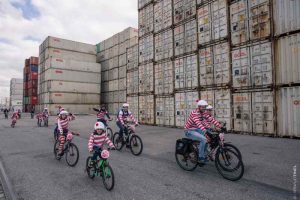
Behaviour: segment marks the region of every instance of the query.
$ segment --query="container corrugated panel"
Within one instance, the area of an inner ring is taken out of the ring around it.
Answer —
[[[97,63],[93,62],[85,62],[73,60],[51,57],[51,58],[46,60],[45,65],[45,70],[46,70],[50,68],[62,69],[69,70],[73,70],[82,71],[100,73],[101,71],[101,65]]]
[[[170,30],[168,30],[155,36],[154,40],[155,44],[154,43],[155,49],[155,61],[159,61],[160,60],[169,58],[173,57],[173,32],[171,28]]]
[[[147,61],[153,60],[154,56],[154,39],[152,34],[148,36],[139,40],[139,63],[141,63]]]
[[[11,90],[10,94],[13,95],[22,95],[23,93],[23,89],[14,89],[12,90]]]
[[[119,38],[119,42],[121,43],[125,41],[138,36],[138,29],[130,27],[127,28],[120,33]]]
[[[200,82],[200,86],[206,86],[213,85],[214,72],[213,63],[213,56],[212,47],[207,47],[199,50],[199,60],[200,78],[199,76]]]
[[[175,124],[175,110],[174,106],[175,104],[174,97],[157,97],[156,100],[156,125],[174,126]]]
[[[252,95],[252,104],[253,124],[253,132],[256,133],[264,133],[273,134],[275,133],[274,122],[274,93],[272,92],[253,92]]]
[[[118,86],[119,82],[118,78],[117,80],[109,81],[109,91],[117,91],[119,87]]]
[[[300,137],[300,125],[299,121],[300,115],[300,87],[298,86],[296,87],[286,87],[280,88],[278,92],[277,93],[277,101],[276,99],[278,111],[277,116],[277,131],[279,136],[289,136]]]
[[[19,84],[23,84],[23,79],[12,78],[11,81],[11,83]]]
[[[175,96],[175,125],[179,127],[184,127],[185,124],[188,119],[189,115],[190,115],[191,111],[197,108],[197,105],[196,100],[200,99],[199,98],[199,93],[197,92],[183,92],[179,93],[176,93]]]
[[[125,54],[126,53],[126,49],[130,46],[129,45],[130,40],[127,40],[119,44],[118,55]]]
[[[231,33],[231,39],[232,45],[237,45],[245,42],[249,40],[249,36],[248,19],[248,12],[247,0],[240,0],[230,5],[230,9]]]
[[[139,122],[147,124],[154,124],[154,95],[149,95],[145,96],[139,96]]]
[[[85,53],[95,55],[96,53],[96,46],[94,45],[82,43],[64,39],[63,39],[50,36],[48,37],[47,37],[45,46],[44,46],[43,50],[45,50],[45,48],[51,47],[55,48],[68,50]]]
[[[211,5],[212,19],[212,39],[214,40],[218,40],[224,38],[226,38],[228,35],[228,13],[227,9],[228,5],[227,4],[227,0],[216,0],[218,1],[214,1]]]
[[[58,103],[65,104],[63,103],[74,104],[95,104],[100,103],[100,94],[95,94],[77,93],[55,93],[50,92],[42,94],[44,97],[44,102],[41,103]]]
[[[138,67],[138,45],[136,45],[127,49],[127,70],[130,70]]]
[[[105,41],[102,41],[96,45],[96,52],[99,53],[105,50]]]
[[[112,49],[112,57],[118,56],[119,54],[120,45],[119,44],[115,45]]]
[[[231,68],[230,61],[230,49],[228,41],[223,43],[219,44],[213,46],[214,60],[214,84],[218,86],[227,85],[230,83],[231,79],[230,68]]]
[[[138,37],[136,36],[131,38],[130,37],[129,43],[129,47],[128,48],[132,47],[136,45],[138,45]]]
[[[55,57],[61,59],[67,59],[79,61],[84,62],[96,62],[96,55],[80,53],[76,52],[68,51],[59,49],[51,48],[47,48],[44,53],[45,53],[45,56],[43,60],[43,58],[41,59],[40,57],[40,61],[43,62],[47,59],[51,57]]]
[[[114,91],[113,94],[113,101],[111,102],[115,103],[119,103],[120,101],[121,96],[120,95],[119,91]]]
[[[197,0],[197,5],[203,4],[208,2],[212,0]]]
[[[274,11],[273,15],[275,26],[275,34],[276,36],[281,34],[286,33],[300,29],[300,2],[297,0],[274,0],[273,3],[273,11]]]
[[[251,107],[251,93],[235,93],[237,94],[233,94],[233,105],[234,111],[233,115],[234,127],[234,131],[243,132],[252,132],[252,126]]]
[[[138,96],[128,96],[127,99],[127,103],[129,104],[130,108],[130,110],[136,119],[138,119],[139,105],[138,100]]]
[[[120,43],[119,40],[119,34],[121,33],[118,33],[112,36],[113,40],[113,46],[115,46],[119,44]]]
[[[74,114],[95,114],[95,110],[94,112],[93,108],[98,108],[99,106],[99,104],[61,104],[61,106],[65,108],[68,112],[70,112]],[[47,107],[50,114],[51,115],[57,115],[58,109],[59,104],[41,104],[39,105],[39,109],[40,111],[44,110],[40,108],[42,108]]]
[[[117,91],[119,92],[118,97],[118,102],[126,102],[126,90],[119,90],[121,91]]]
[[[207,43],[211,41],[211,18],[210,3],[209,5],[205,5],[201,7],[197,10],[198,26],[198,39],[199,44],[202,44]]]
[[[234,49],[232,52],[232,69],[233,87],[236,88],[248,87],[251,86],[250,71],[250,55],[249,48],[247,47],[241,47]]]
[[[138,0],[138,7],[139,9],[143,8],[143,7],[153,1],[151,0]]]
[[[127,94],[137,94],[139,91],[139,72],[138,70],[136,71],[128,72],[127,75]]]
[[[269,0],[252,0],[250,1],[249,2],[249,23],[250,39],[253,40],[269,37],[271,32],[271,19],[270,8],[270,4]]]
[[[196,15],[196,0],[174,0],[173,3],[173,8],[174,24],[177,24],[185,20],[190,18],[195,15]]]
[[[139,92],[142,93],[149,92],[153,92],[154,90],[154,74],[153,63],[147,63],[149,64],[141,65],[139,67]]]
[[[167,62],[161,63],[155,65],[154,67],[155,79],[155,94],[170,94],[174,93],[174,85],[173,87],[174,82],[174,78],[173,71],[174,71],[173,66],[173,62],[171,61]]]
[[[153,4],[151,4],[139,11],[139,37],[140,37],[148,33],[154,32],[153,31],[153,27],[154,29],[153,22],[154,17],[153,8]]]
[[[155,33],[161,30],[171,27],[172,23],[172,0],[161,0],[154,5],[154,31]]]
[[[10,100],[22,100],[23,98],[23,94],[18,94],[14,95],[10,95]]]
[[[83,72],[67,70],[55,69],[51,69],[51,68],[44,72],[44,79],[42,76],[41,82],[38,83],[40,84],[42,82],[50,80],[57,80],[68,81],[77,82],[94,83],[98,83],[98,85],[101,81],[101,77],[100,73],[96,74],[98,73]]]
[[[101,85],[101,92],[108,92],[109,88],[109,82],[102,82]]]
[[[108,74],[109,78],[109,80],[114,80],[119,78],[119,68],[116,68],[109,70]]]
[[[123,66],[127,64],[127,60],[126,59],[127,57],[126,52],[125,54],[119,55],[119,66]]]
[[[193,20],[178,26],[174,28],[174,42],[175,56],[177,56],[195,51],[197,50],[197,27],[196,20]]]
[[[197,57],[196,55],[192,55],[192,56],[185,57],[183,58],[179,58],[175,60],[175,89],[183,89],[194,88],[198,87],[198,70]]]
[[[119,90],[126,90],[127,89],[126,84],[126,78],[121,78],[123,79],[119,79]]]
[[[126,78],[126,65],[124,66],[119,67],[119,78]]]
[[[215,117],[218,121],[222,122],[226,122],[227,131],[228,130],[232,130],[232,119],[231,121],[232,114],[231,110],[232,106],[231,96],[232,96],[230,89],[219,89],[215,91],[214,111]]]
[[[278,85],[284,84],[299,83],[300,83],[300,71],[299,67],[300,59],[300,33],[296,34],[294,34],[289,36],[283,37],[276,41],[276,52],[275,56],[276,62],[276,81]]]
[[[101,80],[104,81],[109,81],[109,75],[110,69],[109,71],[105,71],[101,72]]]

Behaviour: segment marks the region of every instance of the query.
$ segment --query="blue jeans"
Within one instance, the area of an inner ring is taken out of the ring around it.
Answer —
[[[200,160],[204,160],[205,158],[205,150],[207,142],[207,140],[205,136],[204,137],[204,133],[201,129],[198,129],[194,130],[189,130],[185,131],[185,134],[187,138],[198,141],[200,142],[198,148],[199,154],[199,158]]]
[[[93,146],[94,153],[91,160],[94,161],[98,158],[97,157],[98,155],[101,159],[101,155],[102,149],[101,148],[97,146]]]
[[[126,137],[128,135],[128,131],[126,127],[125,129],[125,125],[124,127],[120,121],[117,121],[116,123],[117,125],[120,129],[119,134],[122,139],[123,135],[123,132],[125,132]]]

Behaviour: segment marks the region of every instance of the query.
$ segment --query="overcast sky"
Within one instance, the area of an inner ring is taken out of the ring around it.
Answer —
[[[0,0],[0,97],[9,96],[9,82],[11,78],[22,78],[23,74],[24,60],[31,56],[38,56],[39,46],[45,38],[49,35],[92,44],[95,44],[130,26],[136,28],[138,23],[137,0]]]

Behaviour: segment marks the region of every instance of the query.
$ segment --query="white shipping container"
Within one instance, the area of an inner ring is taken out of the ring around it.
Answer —
[[[196,109],[197,107],[196,99],[197,101],[199,98],[199,93],[197,92],[183,92],[179,93],[176,93],[175,96],[175,112],[176,110],[175,117],[175,123],[177,127],[184,127],[186,122],[187,121],[192,110]]]
[[[111,102],[115,103],[119,103],[120,101],[120,97],[121,99],[119,91],[114,91],[113,94],[113,101]]]
[[[23,95],[23,89],[11,89],[10,91],[10,95]]]
[[[120,43],[119,40],[119,33],[116,34],[112,36],[113,42],[113,46],[115,46],[119,44]]]
[[[120,90],[118,95],[118,99],[119,101],[117,102],[126,102],[126,90]]]
[[[122,78],[126,78],[126,66],[122,66],[120,67],[119,68],[119,78],[121,79]]]
[[[154,32],[153,31],[153,24],[154,15],[153,8],[153,4],[151,4],[141,10],[139,10],[139,15],[138,13],[139,21],[138,19],[139,25],[139,37],[140,37],[148,33]]]
[[[275,55],[276,63],[276,83],[279,85],[283,84],[300,83],[300,70],[299,66],[300,60],[300,33],[296,34],[294,34],[289,36],[283,37],[276,41]]]
[[[138,119],[139,108],[138,97],[139,96],[128,96],[127,99],[127,103],[128,103],[130,107],[129,111],[130,110],[136,119]]]
[[[232,53],[232,69],[233,87],[236,88],[248,87],[251,86],[250,75],[251,74],[250,69],[250,57],[249,48],[247,47],[240,47],[238,48],[233,50]]]
[[[231,97],[232,95],[230,89],[219,89],[215,91],[214,111],[215,117],[218,121],[227,123],[226,124],[227,131],[228,130],[232,130],[232,111],[231,113],[232,105]]]
[[[23,95],[10,95],[10,99],[11,101],[18,100],[22,100],[23,99]]]
[[[214,75],[213,60],[213,56],[212,47],[208,47],[199,50],[199,66],[200,72],[199,76],[200,82],[200,86],[206,86],[213,85]]]
[[[243,132],[252,132],[252,127],[251,108],[251,93],[235,93],[237,94],[233,94],[233,103],[234,113],[233,117],[234,125],[234,131]]]
[[[99,94],[95,94],[77,93],[55,93],[49,92],[47,93],[43,93],[42,95],[44,99],[45,100],[41,103],[51,104],[55,103],[56,104],[99,104],[100,102],[100,92]]]
[[[119,78],[119,68],[116,68],[109,70],[108,74],[109,78],[109,81],[114,80]]]
[[[196,15],[196,0],[174,0],[173,3],[173,8],[174,24],[178,24],[178,23],[188,19]]]
[[[211,17],[210,4],[198,8],[200,9],[197,10],[198,26],[198,41],[200,45],[207,43],[211,41],[211,25],[212,27]]]
[[[154,74],[153,63],[147,63],[149,64],[140,65],[139,68],[139,91],[140,93],[153,92],[154,90]]]
[[[129,43],[129,47],[128,48],[138,45],[138,37],[136,36],[131,38],[130,37]]]
[[[245,42],[249,40],[249,34],[248,21],[248,17],[247,0],[240,0],[230,5],[230,9],[231,33],[231,39],[232,45],[237,45]]]
[[[172,0],[161,0],[154,5],[154,32],[156,33],[161,30],[171,27],[172,23]]]
[[[105,81],[109,81],[109,75],[110,69],[109,71],[105,71],[101,72],[101,78],[102,82]]]
[[[156,125],[174,126],[175,124],[175,110],[174,106],[175,104],[174,97],[158,97],[154,100],[156,100]]]
[[[118,79],[116,80],[109,81],[109,91],[117,91],[119,87],[118,84],[119,84],[119,80]]]
[[[138,36],[138,29],[130,27],[127,28],[120,33],[119,37],[119,41],[120,43],[130,39],[133,38],[137,38]]]
[[[139,122],[145,124],[154,124],[154,95],[149,95],[145,96],[139,96]]]
[[[228,35],[228,15],[227,6],[228,8],[227,0],[216,0],[211,4],[212,20],[212,39],[215,40],[226,38]]]
[[[95,55],[82,53],[70,51],[58,49],[52,48],[48,48],[39,56],[40,62],[44,62],[47,59],[53,57],[60,59],[66,59],[79,61],[84,62],[96,62],[96,53]]]
[[[113,46],[112,51],[112,57],[115,57],[119,55],[119,51],[120,47],[119,44],[115,44],[117,45]]]
[[[94,45],[78,42],[73,41],[59,38],[48,36],[44,42],[42,44],[42,49],[40,50],[44,51],[45,49],[50,47],[58,49],[62,49],[66,50],[79,52],[96,55],[96,46]],[[40,52],[41,54],[41,51]]]
[[[174,91],[174,85],[173,87],[174,82],[174,78],[173,71],[174,71],[173,66],[173,62],[171,61],[167,62],[161,63],[155,65],[154,67],[155,79],[155,94],[172,94]]]
[[[45,63],[45,70],[49,69],[50,68],[60,69],[71,70],[81,71],[90,72],[100,73],[101,71],[101,66],[99,63],[91,62],[85,62],[67,59],[64,59],[52,57],[51,58],[46,60]]]
[[[227,85],[230,83],[231,79],[230,68],[231,68],[230,61],[230,49],[228,41],[223,43],[219,44],[213,46],[214,60],[214,84],[218,86]]]
[[[62,93],[66,92],[81,93],[86,93],[90,94],[94,93],[99,94],[100,92],[100,83],[84,83],[76,82],[58,81],[47,81],[41,84],[41,85],[43,89],[43,92],[53,92]]]
[[[127,70],[130,70],[138,67],[138,45],[134,45],[136,46],[133,46],[127,49]]]
[[[175,60],[175,89],[185,89],[190,88],[190,89],[198,87],[198,70],[197,57],[196,55],[192,55],[192,56],[185,57],[183,58],[179,58]]]
[[[154,39],[152,34],[148,36],[139,40],[139,63],[142,63],[146,61],[150,61],[153,60],[154,56],[154,44],[153,39]]]
[[[52,115],[56,116],[58,111],[58,106],[60,105],[66,109],[67,111],[76,115],[77,114],[95,114],[95,110],[94,112],[93,108],[98,108],[99,106],[99,104],[40,104],[39,106],[41,112],[41,108],[47,107],[49,112],[50,112],[50,115]]]
[[[276,99],[278,111],[277,112],[277,132],[279,136],[289,136],[300,137],[300,125],[299,121],[300,115],[300,86],[295,86],[297,87],[286,87],[280,88],[277,94],[277,101]]]
[[[101,85],[101,92],[108,92],[109,90],[109,82],[102,82]]]
[[[273,14],[275,34],[277,36],[281,34],[286,33],[293,31],[299,30],[300,28],[300,2],[297,0],[274,0],[273,3]]]
[[[125,54],[119,55],[119,66],[123,66],[127,64],[126,56],[127,58],[126,52]]]
[[[136,71],[132,71],[127,73],[127,94],[137,94],[139,91],[139,72],[137,69]]]
[[[130,44],[130,40],[127,40],[123,42],[118,45],[119,47],[118,51],[118,55],[125,54],[126,53],[126,49],[128,48]]]
[[[119,90],[126,90],[127,88],[126,82],[126,78],[121,78],[123,79],[119,79]]]
[[[168,30],[155,36],[154,40],[155,44],[154,43],[155,49],[155,61],[157,61],[173,57],[173,32],[171,28],[170,30]]]
[[[275,133],[274,122],[274,93],[272,92],[253,92],[252,95],[252,104],[253,124],[253,132],[256,133],[264,133],[273,134]]]

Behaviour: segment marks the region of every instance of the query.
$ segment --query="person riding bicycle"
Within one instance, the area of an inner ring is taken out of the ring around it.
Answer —
[[[216,126],[216,130],[220,130],[222,127],[221,123],[214,118],[213,115],[213,107],[210,105],[208,105],[202,119],[204,122],[207,129],[211,129],[213,125],[215,128]]]
[[[17,111],[13,112],[13,113],[11,117],[13,123],[15,120],[15,124],[18,118],[19,120],[19,115],[18,111]]]
[[[96,161],[98,155],[100,157],[102,150],[104,144],[108,144],[111,149],[115,149],[115,147],[112,142],[107,135],[106,131],[105,126],[102,122],[96,122],[94,126],[94,131],[90,136],[88,143],[88,149],[90,153],[95,152],[93,153],[92,162]]]
[[[206,160],[205,155],[205,150],[207,142],[205,135],[208,131],[205,125],[205,121],[203,120],[208,103],[204,100],[199,100],[197,103],[198,108],[192,111],[185,125],[185,133],[186,137],[200,142],[198,147],[199,153],[199,158],[198,160],[200,164],[205,164]]]
[[[39,112],[38,114],[37,112],[36,119],[38,119],[39,120],[43,118],[43,113]]]
[[[68,129],[69,127],[69,122],[73,120],[75,120],[75,116],[71,113],[68,113],[68,112],[64,110],[65,111],[61,111],[58,118],[57,117],[58,130],[60,134],[59,137],[59,142],[60,142],[59,146],[58,157],[61,157],[66,137],[69,131]]]
[[[135,119],[133,115],[129,110],[129,105],[128,103],[124,103],[121,110],[118,113],[117,120],[116,118],[116,123],[120,130],[119,131],[120,138],[123,138],[123,132],[125,132],[125,135],[128,135],[128,130],[126,126],[125,125],[125,121],[126,123],[128,118],[129,118],[133,119],[132,120],[135,124],[135,126],[138,126],[138,122]]]
[[[58,117],[61,111],[65,111],[65,109],[63,107],[59,106],[58,107],[59,109],[57,115]],[[54,130],[54,133],[55,135],[58,131],[58,125],[56,122],[56,126]],[[58,118],[57,117],[57,119],[58,119]]]
[[[49,108],[45,107],[43,113],[42,112],[43,116],[44,119],[49,117],[49,114],[48,109]]]
[[[107,120],[105,119],[105,115],[109,120],[110,121],[112,120],[109,115],[107,110],[106,109],[105,105],[102,105],[99,111],[99,109],[95,109],[94,107],[94,110],[98,112],[97,115],[97,122],[102,122],[105,126],[105,127],[109,126],[107,124]]]

